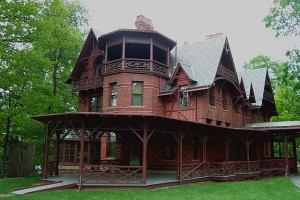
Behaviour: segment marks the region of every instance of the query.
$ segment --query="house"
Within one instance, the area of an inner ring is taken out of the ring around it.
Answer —
[[[208,35],[203,42],[178,46],[175,41],[154,30],[152,22],[142,16],[137,16],[137,30],[121,29],[105,34],[98,35],[92,28],[89,32],[75,66],[67,83],[72,86],[72,92],[78,95],[78,112],[35,116],[34,119],[47,124],[45,144],[44,177],[72,172],[78,175],[78,187],[101,186],[158,186],[172,185],[209,180],[222,181],[248,179],[297,172],[297,166],[295,138],[299,136],[300,122],[269,123],[271,117],[277,114],[270,78],[267,69],[248,70],[237,74],[231,52],[228,38],[222,34]],[[55,141],[55,152],[50,152],[49,143]]]

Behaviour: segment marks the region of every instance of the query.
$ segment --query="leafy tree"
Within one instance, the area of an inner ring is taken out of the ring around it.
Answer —
[[[278,62],[274,61],[271,60],[269,56],[259,55],[251,59],[248,63],[244,63],[243,69],[250,69],[265,68],[272,69],[276,68],[279,64]]]
[[[3,165],[7,156],[8,144],[8,140],[13,136],[22,136],[22,141],[36,142],[40,144],[43,138],[43,125],[31,119],[30,116],[56,112],[62,112],[74,110],[76,100],[71,95],[69,87],[65,83],[77,57],[82,43],[82,26],[88,22],[85,17],[86,11],[77,1],[52,0],[36,1],[27,0],[29,1],[1,1],[0,17],[6,16],[7,22],[4,20],[5,28],[0,29],[0,35],[5,40],[5,44],[0,44],[2,51],[0,58],[2,61],[2,65],[0,69],[0,121],[0,133],[5,133],[3,149]],[[25,19],[29,18],[30,20],[16,23],[11,19],[13,10],[16,11],[18,19]],[[28,33],[22,33],[23,30]],[[4,175],[4,169],[1,175]],[[33,13],[31,9],[35,9]]]
[[[269,15],[264,18],[264,22],[265,22],[267,28],[271,28],[276,31],[276,36],[286,36],[290,35],[299,36],[300,34],[300,1],[298,0],[274,0],[274,4],[272,8],[270,9],[269,14]]]

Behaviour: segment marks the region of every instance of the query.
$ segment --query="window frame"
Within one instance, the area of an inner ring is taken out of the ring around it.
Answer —
[[[113,82],[115,83],[110,83],[110,106],[112,107],[116,107],[117,105],[117,82]],[[114,89],[115,87],[115,91],[114,93]]]
[[[92,96],[90,99],[89,104],[90,102],[89,108],[89,112],[102,112],[102,106],[103,96],[101,95],[99,96]],[[93,100],[94,98],[94,102]]]
[[[179,89],[179,104],[180,108],[188,108],[190,104],[190,96],[188,92],[187,90],[186,92],[186,88],[189,86],[185,85],[184,86],[180,86]]]
[[[131,92],[131,106],[143,106],[143,96],[144,90],[143,92],[144,88],[144,82],[142,81],[132,81]],[[142,84],[140,85],[141,87],[141,92],[140,94],[136,93],[134,93],[134,85],[137,84]],[[136,104],[135,97],[139,97],[140,101],[141,102],[137,103]]]

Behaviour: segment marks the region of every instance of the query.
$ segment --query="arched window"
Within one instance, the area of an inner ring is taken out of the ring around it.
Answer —
[[[95,59],[94,63],[93,74],[95,76],[101,76],[103,72],[103,66],[104,60],[104,56],[99,56]]]

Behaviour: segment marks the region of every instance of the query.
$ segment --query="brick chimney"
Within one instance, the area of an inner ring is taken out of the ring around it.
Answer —
[[[148,19],[142,15],[138,15],[140,16],[137,16],[135,24],[136,28],[136,30],[141,31],[153,31],[154,29],[152,22],[152,20]]]

